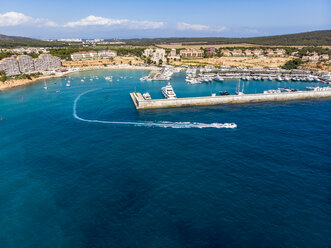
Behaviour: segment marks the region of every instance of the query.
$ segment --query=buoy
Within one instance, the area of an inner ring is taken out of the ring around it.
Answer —
[[[3,117],[1,115],[1,121],[3,121]]]
[[[24,97],[22,97],[22,101],[24,101]]]

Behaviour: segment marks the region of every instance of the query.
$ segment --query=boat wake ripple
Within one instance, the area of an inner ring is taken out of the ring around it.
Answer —
[[[94,123],[110,124],[119,125],[129,125],[143,127],[148,127],[171,128],[235,128],[238,126],[234,123],[213,123],[207,124],[209,123],[189,122],[178,122],[160,121],[156,122],[150,121],[135,122],[127,121],[122,122],[118,121],[113,121],[95,120],[85,119],[77,115],[77,104],[79,100],[82,96],[94,91],[98,90],[100,89],[93,89],[82,93],[76,97],[74,101],[73,108],[73,117],[78,120],[85,122]]]

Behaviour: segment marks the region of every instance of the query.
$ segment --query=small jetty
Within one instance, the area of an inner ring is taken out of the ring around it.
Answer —
[[[277,92],[269,93],[267,92],[259,94],[250,94],[230,95],[226,95],[216,96],[214,93],[212,96],[198,97],[177,98],[167,99],[145,99],[142,94],[138,92],[134,92],[130,93],[131,98],[137,110],[144,109],[153,109],[166,108],[179,107],[200,106],[241,103],[259,102],[276,101],[284,101],[304,99],[322,98],[326,98],[331,97],[331,88],[327,86],[327,89],[323,90],[298,91],[292,92]]]
[[[140,81],[169,81],[174,72],[174,67],[170,66],[167,66],[158,70],[154,70],[149,73],[149,75],[144,77],[140,78]]]

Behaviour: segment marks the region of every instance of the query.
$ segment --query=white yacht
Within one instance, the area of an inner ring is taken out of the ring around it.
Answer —
[[[217,75],[214,79],[214,81],[221,82],[225,81],[223,80],[225,79],[220,76],[220,75]]]
[[[277,81],[283,81],[283,78],[280,76],[278,76],[277,79]]]
[[[169,99],[173,99],[176,98],[176,95],[170,83],[168,83],[168,85],[164,87],[161,88],[162,92],[162,94],[163,94],[165,98]]]

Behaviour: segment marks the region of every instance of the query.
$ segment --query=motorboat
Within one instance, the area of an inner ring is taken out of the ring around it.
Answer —
[[[225,79],[220,76],[220,75],[217,75],[214,79],[214,81],[221,82],[225,81],[223,80]]]
[[[173,89],[173,88],[169,82],[167,86],[161,88],[162,93],[164,97],[168,99],[172,99],[176,98],[176,95]]]
[[[230,95],[228,91],[221,91],[220,90],[219,95],[223,96],[228,95]]]
[[[147,92],[143,94],[144,99],[147,100],[151,100],[152,99],[149,93]]]

